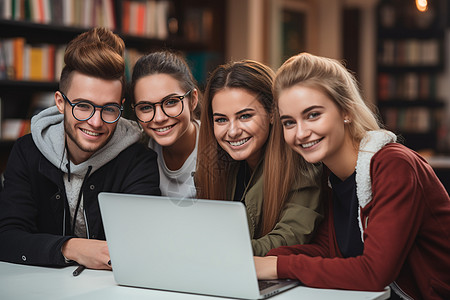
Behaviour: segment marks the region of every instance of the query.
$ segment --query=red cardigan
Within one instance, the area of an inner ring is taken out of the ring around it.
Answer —
[[[300,280],[305,285],[315,287],[374,291],[381,290],[392,283],[403,292],[415,299],[450,299],[450,197],[430,166],[420,155],[399,144],[393,143],[385,146],[374,155],[370,162],[370,169],[372,188],[372,200],[363,208],[359,208],[363,226],[364,250],[362,255],[350,258],[342,258],[336,241],[332,209],[332,199],[328,201],[328,213],[311,244],[282,247],[270,251],[267,255],[278,255],[277,273],[279,278],[292,278]]]

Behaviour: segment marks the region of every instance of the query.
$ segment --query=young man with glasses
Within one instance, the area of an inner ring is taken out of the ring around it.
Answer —
[[[0,246],[0,260],[17,263],[50,266],[62,266],[75,262],[88,268],[101,269],[111,269],[110,260],[97,198],[98,193],[106,191],[113,192],[160,195],[159,176],[155,153],[139,143],[140,133],[136,124],[122,118],[125,62],[123,56],[125,46],[122,40],[108,29],[95,28],[80,35],[68,44],[64,58],[65,66],[61,74],[59,90],[55,94],[56,105],[43,111],[32,119],[31,134],[19,139],[12,150],[5,173],[4,187],[0,199]]]

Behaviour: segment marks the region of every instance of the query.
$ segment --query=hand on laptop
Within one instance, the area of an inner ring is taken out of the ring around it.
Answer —
[[[271,280],[276,279],[278,278],[277,271],[277,257],[275,256],[258,257],[254,257],[255,266],[257,277],[260,280]]]
[[[108,247],[106,241],[78,238],[73,238],[64,243],[62,249],[62,253],[65,258],[75,261],[79,264],[91,269],[111,269],[111,267],[108,263],[110,259]]]

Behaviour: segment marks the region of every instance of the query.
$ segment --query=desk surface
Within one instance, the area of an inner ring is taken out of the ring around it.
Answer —
[[[47,268],[12,264],[0,262],[0,291],[1,299],[7,300],[12,299],[32,299],[36,300],[43,299],[75,299],[79,300],[100,299],[211,299],[219,300],[223,298],[173,292],[119,286],[115,282],[111,271],[86,270],[77,277],[73,277],[72,273],[75,267],[57,268]],[[344,299],[348,300],[359,299],[387,299],[390,291],[378,292],[367,292],[324,289],[317,289],[299,286],[270,298],[274,300],[291,299],[311,299],[315,300],[326,299]]]

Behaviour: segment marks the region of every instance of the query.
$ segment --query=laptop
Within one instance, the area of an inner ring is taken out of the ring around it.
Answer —
[[[257,281],[245,206],[239,202],[165,197],[110,193],[102,192],[99,196],[99,203],[112,264],[114,278],[118,285],[164,290],[200,294],[247,299],[263,299],[298,285],[298,281],[284,280]],[[260,291],[259,284],[270,286]]]

